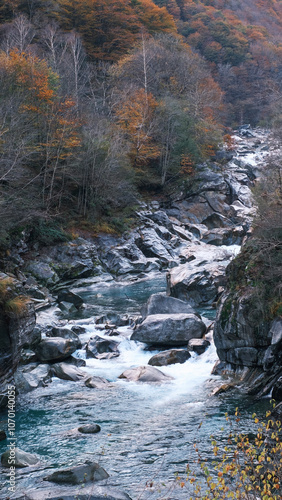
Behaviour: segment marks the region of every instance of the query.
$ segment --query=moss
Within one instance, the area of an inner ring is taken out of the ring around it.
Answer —
[[[39,220],[37,224],[34,225],[31,231],[30,236],[30,240],[38,243],[45,246],[52,245],[56,243],[62,242],[66,242],[71,240],[71,235],[65,232],[60,225],[56,222],[52,222],[41,220]]]
[[[254,320],[264,320],[268,321],[282,314],[281,280],[282,258],[282,245],[269,246],[265,245],[258,238],[252,237],[242,249],[241,253],[230,263],[227,269],[228,287],[231,292],[243,292],[247,290],[252,291],[252,296],[250,304],[254,312]],[[225,325],[225,317],[228,312],[228,308],[223,316]]]

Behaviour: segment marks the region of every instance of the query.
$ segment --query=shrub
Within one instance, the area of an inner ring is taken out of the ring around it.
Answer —
[[[210,500],[214,499],[223,500],[227,499],[252,500],[280,500],[282,493],[282,462],[281,421],[271,418],[271,410],[266,413],[266,422],[260,421],[256,414],[252,415],[256,429],[254,434],[242,434],[239,429],[240,417],[238,409],[236,409],[235,418],[236,426],[226,413],[226,419],[230,426],[227,443],[223,451],[211,435],[211,444],[215,459],[212,463],[212,469],[201,456],[197,444],[194,445],[198,457],[197,462],[203,473],[203,482],[197,480],[197,475],[190,465],[187,466],[187,475],[184,479],[179,477],[177,479],[181,488],[188,488],[189,495],[191,495],[190,489],[192,484],[193,492],[189,500]]]
[[[30,299],[26,296],[19,294],[16,288],[16,284],[14,279],[10,277],[7,277],[0,279],[0,305],[4,313],[8,316],[12,315],[13,316],[20,316],[26,312],[28,303],[29,303]]]
[[[49,246],[47,245],[52,245],[56,243],[69,241],[71,239],[71,235],[67,234],[58,224],[57,222],[50,221],[46,221],[42,219],[38,219],[40,220],[33,226],[30,237],[32,241],[38,242],[39,244]]]
[[[20,295],[15,297],[8,300],[5,304],[5,311],[7,314],[11,314],[16,316],[20,316],[26,312],[27,310],[27,305],[29,302],[29,298],[24,296]]]

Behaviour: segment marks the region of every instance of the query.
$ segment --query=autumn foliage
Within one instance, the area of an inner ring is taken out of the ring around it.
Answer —
[[[172,17],[165,8],[160,8],[153,3],[152,0],[139,0],[135,1],[123,0],[59,0],[58,4],[59,8],[53,14],[64,29],[70,30],[74,29],[81,34],[89,55],[94,58],[111,61],[115,61],[130,49],[139,40],[141,30],[145,29],[148,33],[152,34],[160,32],[175,32],[176,28]]]
[[[282,70],[281,19],[281,2],[253,0],[240,1],[225,0],[53,0],[10,0],[0,3],[0,83],[1,87],[0,172],[2,211],[11,214],[2,220],[2,227],[16,224],[19,212],[24,220],[41,217],[54,217],[71,209],[74,218],[81,215],[94,219],[121,211],[134,199],[136,191],[156,190],[164,195],[178,184],[185,188],[192,180],[198,164],[213,157],[228,128],[246,122],[270,126],[281,121]],[[226,146],[232,150],[231,139],[225,136]]]

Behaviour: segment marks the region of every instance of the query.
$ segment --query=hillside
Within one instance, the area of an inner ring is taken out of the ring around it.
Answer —
[[[192,183],[199,164],[213,156],[230,137],[230,128],[246,122],[268,126],[280,124],[282,93],[281,31],[280,4],[275,2],[200,2],[181,0],[85,0],[35,1],[17,0],[0,4],[0,23],[1,136],[0,174],[1,188],[1,247],[7,249],[17,232],[27,228],[34,239],[68,238],[60,228],[75,233],[77,225],[91,232],[103,229],[122,231],[132,224],[131,209],[138,197],[155,195],[165,197],[174,190],[186,190]]]
[[[200,2],[191,0],[155,0],[156,4],[166,6],[168,10],[174,17],[179,31],[186,41],[210,62],[215,76],[225,94],[225,99],[229,115],[226,119],[229,124],[249,122],[256,124],[263,121],[267,126],[277,118],[277,105],[281,113],[281,90],[282,10],[281,3],[274,0],[261,1],[251,0],[246,2],[229,0],[207,1]]]

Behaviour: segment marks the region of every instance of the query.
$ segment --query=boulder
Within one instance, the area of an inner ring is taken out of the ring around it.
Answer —
[[[76,308],[80,308],[83,304],[83,299],[78,295],[68,290],[62,290],[58,295],[58,302],[68,302],[73,304]]]
[[[106,314],[97,318],[96,317],[95,323],[98,324],[111,324],[115,327],[125,326],[129,325],[130,321],[130,319],[128,315],[120,315],[116,313],[112,312],[110,312]]]
[[[59,276],[63,280],[76,280],[89,277],[93,275],[95,271],[95,267],[91,259],[83,259],[82,261],[80,260],[69,263],[53,264],[53,267]]]
[[[112,385],[109,381],[102,377],[94,376],[89,378],[85,381],[85,386],[89,388],[105,389],[112,386]]]
[[[23,367],[17,370],[14,376],[15,384],[19,393],[26,393],[31,391],[39,387],[46,386],[51,380],[51,370],[49,364],[40,364],[32,369],[27,371]]]
[[[73,331],[76,335],[80,335],[86,333],[87,329],[79,325],[75,325],[71,327],[71,331]]]
[[[100,271],[99,261],[97,251],[95,246],[92,242],[84,240],[83,238],[78,238],[66,243],[61,243],[52,247],[47,247],[41,250],[41,258],[47,262],[62,280],[69,280],[86,278],[91,276]]]
[[[21,491],[17,488],[17,492],[13,496],[13,500],[86,500],[131,500],[127,494],[116,488],[110,485],[104,486],[106,485],[101,486],[93,483],[86,483],[84,487],[80,487],[78,495],[78,485],[71,486],[69,484],[66,490],[66,486],[57,486],[50,489],[41,487],[34,489],[29,488]]]
[[[275,344],[282,344],[282,319],[278,318],[276,318],[272,323],[270,327],[270,331],[269,333],[271,337],[271,344],[277,345]]]
[[[79,368],[81,367],[85,367],[86,366],[86,362],[85,360],[81,358],[77,358],[73,356],[71,356],[64,360],[64,363],[67,364],[73,365]]]
[[[76,344],[76,348],[79,349],[83,346],[77,334],[72,330],[67,328],[54,327],[47,333],[47,337],[58,337],[71,340]]]
[[[75,485],[107,479],[110,475],[97,463],[86,463],[82,465],[71,467],[67,469],[56,471],[48,476],[43,478],[43,480],[57,483],[58,484],[64,484]]]
[[[191,305],[186,302],[180,300],[170,296],[168,296],[164,293],[158,293],[151,295],[146,304],[142,306],[141,311],[142,320],[148,316],[159,314],[191,314],[195,313],[195,312]]]
[[[157,224],[158,226],[162,226],[169,230],[172,234],[173,230],[173,226],[172,223],[167,214],[164,210],[158,210],[156,211],[148,214],[147,217]]]
[[[64,314],[65,313],[66,313],[65,316],[68,314],[68,315],[77,313],[77,309],[75,305],[69,302],[63,301],[59,303],[58,306]]]
[[[101,260],[105,266],[112,274],[117,275],[121,275],[129,273],[139,273],[145,271],[147,263],[147,261],[143,254],[137,249],[141,256],[138,260],[130,260],[122,254],[126,254],[130,255],[130,251],[126,252],[124,248],[115,247],[117,248],[111,249],[101,256]]]
[[[29,262],[25,267],[25,272],[29,273],[38,280],[38,282],[44,285],[49,286],[53,286],[59,282],[59,276],[51,266],[47,262],[43,262],[39,260],[34,260]]]
[[[183,264],[170,270],[167,276],[168,290],[169,294],[172,296],[196,305],[211,304],[217,300],[218,296],[218,288],[226,285],[225,269],[228,262],[219,264],[218,262],[210,263],[205,261],[199,262],[193,261],[193,263],[187,264]]]
[[[138,367],[129,369],[124,371],[118,378],[122,379],[126,379],[128,381],[152,383],[158,383],[167,382],[174,379],[173,378],[165,374],[159,370],[151,366],[140,366]]]
[[[210,343],[208,340],[204,339],[190,339],[188,343],[188,348],[187,346],[188,351],[192,351],[195,352],[200,355],[204,353],[210,345]]]
[[[170,350],[164,351],[157,354],[152,357],[148,362],[149,365],[156,366],[165,366],[178,363],[182,364],[183,363],[192,356],[190,354],[187,350],[183,349],[172,349]]]
[[[23,349],[21,350],[20,359],[20,363],[21,365],[25,365],[38,361],[38,360],[37,356],[33,350],[29,349]]]
[[[29,453],[22,450],[18,448],[13,449],[11,448],[2,454],[1,458],[1,462],[2,466],[10,468],[11,466],[11,460],[13,461],[13,465],[17,468],[21,468],[28,467],[34,465],[35,465],[39,462],[39,458],[34,454]]]
[[[80,426],[78,429],[79,432],[85,434],[93,434],[97,433],[101,431],[101,427],[97,424],[85,424],[87,425]]]
[[[139,234],[136,238],[135,243],[146,257],[157,257],[162,263],[167,263],[173,259],[175,255],[168,242],[159,236],[154,228],[145,228],[140,230]]]
[[[226,245],[241,244],[242,240],[246,233],[246,232],[242,226],[240,226],[235,229],[233,228],[215,228],[210,230],[203,236],[202,241],[210,245],[214,245],[219,246]]]
[[[253,199],[251,190],[249,186],[251,181],[245,173],[239,173],[233,172],[231,173],[227,173],[227,181],[230,187],[232,199],[231,202],[238,200],[245,206],[249,208],[253,208]]]
[[[36,349],[36,353],[38,357],[41,361],[59,361],[64,359],[68,357],[77,350],[77,344],[73,340],[60,338],[61,337],[54,337],[52,338],[45,338],[37,345]]]
[[[62,362],[60,363],[56,363],[52,365],[52,374],[57,377],[64,380],[78,381],[83,379],[88,376],[87,372],[85,372],[76,367],[66,363]]]
[[[175,224],[174,226],[173,224],[173,229],[174,233],[179,236],[182,240],[186,240],[190,242],[192,241],[194,237],[192,233],[184,228]]]
[[[194,314],[155,314],[147,317],[141,324],[137,326],[130,339],[153,345],[176,346],[181,346],[186,344],[192,338],[201,338],[205,332],[206,328],[204,323]]]
[[[100,354],[110,353],[112,357],[116,357],[120,354],[118,349],[119,343],[115,341],[102,338],[98,336],[90,338],[86,346],[86,352],[87,358],[101,358]]]

